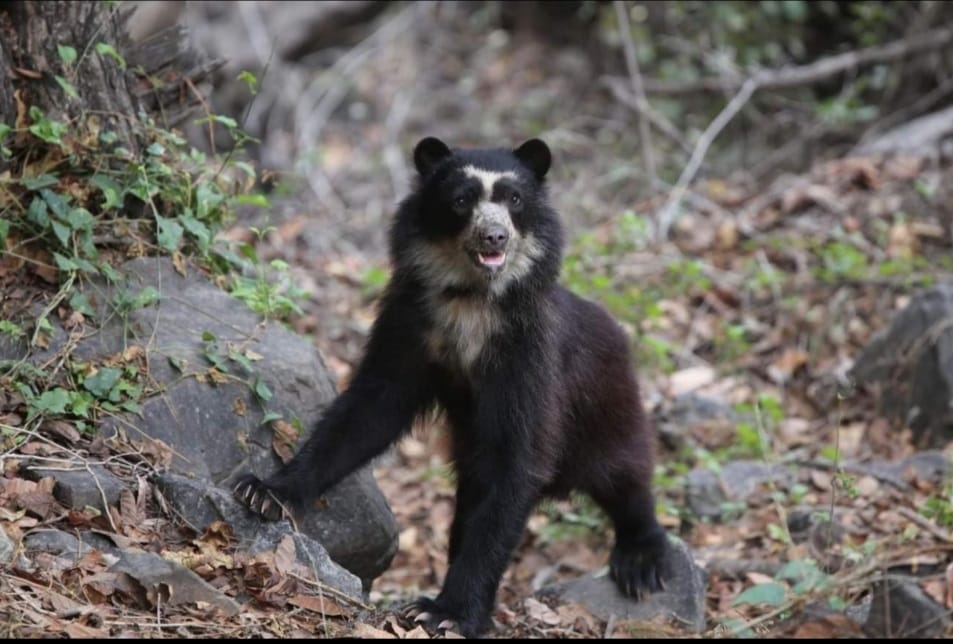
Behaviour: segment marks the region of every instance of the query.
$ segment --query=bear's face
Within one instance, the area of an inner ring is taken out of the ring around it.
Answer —
[[[550,163],[550,153],[543,141],[533,140],[514,150],[451,150],[438,140],[430,138],[422,140],[415,150],[414,158],[420,177],[417,199],[417,223],[421,238],[414,248],[413,263],[423,270],[426,278],[438,286],[462,289],[488,289],[491,294],[500,295],[508,285],[526,275],[546,250],[540,242],[543,229],[552,224],[553,212],[546,206],[543,180]]]

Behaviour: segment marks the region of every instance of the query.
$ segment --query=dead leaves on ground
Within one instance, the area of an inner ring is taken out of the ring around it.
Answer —
[[[19,615],[14,623],[16,634],[27,637],[48,637],[63,633],[71,637],[137,637],[165,632],[162,622],[179,624],[171,631],[183,635],[259,634],[263,636],[286,636],[291,632],[313,634],[317,620],[326,636],[338,634],[354,619],[360,608],[332,594],[314,579],[311,569],[297,563],[294,541],[287,536],[273,552],[263,552],[252,556],[237,552],[230,527],[222,522],[213,523],[202,534],[183,541],[185,530],[160,514],[160,497],[143,476],[129,477],[116,505],[110,506],[105,514],[89,506],[81,510],[66,510],[56,501],[52,476],[29,481],[12,470],[0,482],[0,526],[17,549],[11,564],[0,575],[0,593]],[[241,615],[223,622],[220,609],[200,600],[180,603],[173,587],[140,579],[135,569],[113,570],[118,558],[97,547],[94,538],[104,538],[123,552],[153,553],[187,568],[228,596],[245,600]],[[90,547],[80,552],[26,549],[24,539],[33,532],[52,528],[77,536]],[[276,609],[289,616],[277,624],[263,618]]]

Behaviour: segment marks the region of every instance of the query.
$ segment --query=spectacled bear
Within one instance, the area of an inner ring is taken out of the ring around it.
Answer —
[[[235,487],[236,498],[267,519],[280,519],[287,504],[300,508],[387,448],[410,429],[415,418],[437,407],[443,411],[450,427],[457,484],[455,513],[449,537],[449,566],[441,593],[435,599],[421,598],[404,609],[404,616],[420,622],[431,632],[452,628],[469,637],[488,630],[498,585],[537,501],[544,496],[564,497],[574,490],[586,491],[608,513],[616,531],[609,572],[623,594],[637,598],[662,588],[666,535],[656,519],[650,482],[653,470],[653,435],[642,408],[627,335],[603,309],[557,284],[563,244],[562,225],[547,200],[545,180],[552,156],[546,143],[535,138],[514,149],[451,149],[436,137],[421,140],[412,153],[418,176],[414,191],[400,204],[390,231],[392,271],[364,355],[349,387],[334,400],[294,459],[264,481],[246,474]]]

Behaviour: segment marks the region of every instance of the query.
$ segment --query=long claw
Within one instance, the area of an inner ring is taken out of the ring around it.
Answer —
[[[423,623],[431,618],[431,614],[425,611],[424,612],[420,612],[417,616],[412,619],[418,623]]]
[[[438,630],[451,630],[455,629],[457,625],[455,621],[450,619],[445,619],[437,626]]]

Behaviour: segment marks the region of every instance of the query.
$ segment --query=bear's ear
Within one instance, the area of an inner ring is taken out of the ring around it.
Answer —
[[[414,148],[413,157],[414,163],[417,170],[421,176],[426,176],[431,172],[435,165],[445,158],[451,155],[451,150],[445,143],[434,137],[428,137],[421,140]]]
[[[524,143],[514,150],[514,155],[533,172],[537,180],[541,181],[545,176],[551,166],[552,156],[550,150],[546,143],[539,139],[532,139]]]

